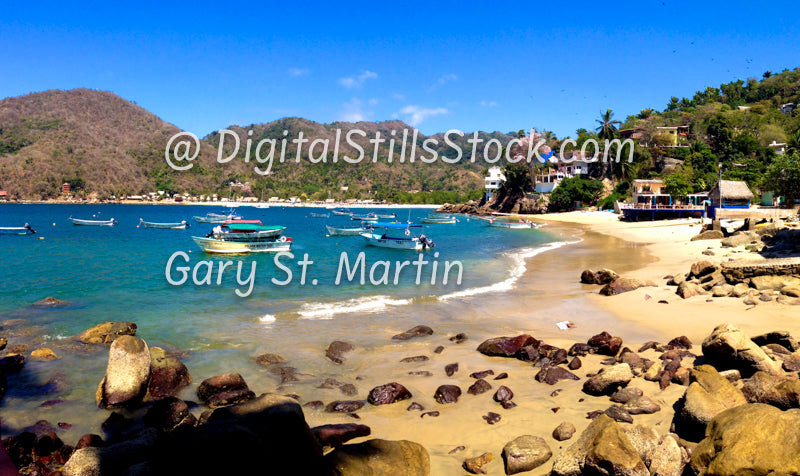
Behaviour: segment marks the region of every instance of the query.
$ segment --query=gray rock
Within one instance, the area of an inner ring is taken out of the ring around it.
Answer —
[[[564,441],[570,439],[574,434],[576,430],[575,426],[571,423],[567,422],[562,422],[559,426],[555,428],[552,434],[553,438],[558,441]]]
[[[510,475],[533,470],[547,462],[552,456],[552,452],[545,440],[539,437],[528,435],[523,435],[507,443],[503,448],[502,455],[505,465],[505,471],[507,475]]]
[[[150,374],[151,356],[146,343],[141,339],[133,336],[123,335],[113,341],[109,350],[109,359],[105,377],[99,386],[96,398],[98,405],[102,408],[109,408],[136,405],[140,403],[146,392]]]

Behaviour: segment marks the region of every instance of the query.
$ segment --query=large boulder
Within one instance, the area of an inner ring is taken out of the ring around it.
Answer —
[[[391,441],[379,439],[374,439],[361,443],[341,446],[325,456],[325,460],[329,469],[325,474],[333,476],[381,476],[385,475],[400,476],[430,476],[430,458],[426,449],[417,443],[405,440],[397,441]],[[300,474],[295,471],[287,474]]]
[[[715,416],[724,411],[748,403],[741,391],[709,365],[702,365],[691,369],[690,374],[691,382],[683,397],[678,403],[678,408],[675,415],[675,426],[678,434],[683,438],[693,441],[699,441],[703,436],[706,426]]]
[[[154,428],[148,428],[121,442],[110,446],[98,447],[91,446],[82,448],[75,451],[63,467],[62,472],[63,476],[100,476],[108,474],[120,474],[128,468],[147,460],[151,455],[158,441],[158,431]]]
[[[583,391],[588,394],[596,396],[603,395],[609,395],[626,386],[634,377],[630,367],[627,363],[624,363],[604,368],[596,375],[586,380],[583,386]]]
[[[761,241],[760,237],[757,233],[753,232],[741,232],[721,240],[722,247],[734,247],[741,246]]]
[[[649,460],[649,469],[651,475],[664,476],[682,476],[685,465],[681,449],[676,440],[676,438],[670,435],[664,435],[661,439],[659,444],[650,455]]]
[[[610,283],[619,278],[617,273],[609,269],[601,269],[595,272],[587,269],[582,272],[581,277],[581,282],[585,284],[590,284],[605,285]]]
[[[784,375],[780,364],[771,358],[746,335],[738,328],[730,324],[723,324],[716,327],[708,337],[702,342],[702,351],[708,363],[720,370],[738,369],[744,377],[748,377],[761,370],[774,375]]]
[[[412,394],[402,385],[393,381],[392,383],[387,384],[376,387],[371,390],[368,396],[368,402],[373,405],[379,405],[390,404],[407,399],[412,398]]]
[[[76,339],[85,344],[109,344],[121,336],[125,335],[130,336],[134,336],[138,326],[132,322],[104,322],[93,327],[77,335]]]
[[[352,423],[347,423],[345,424],[329,424],[316,427],[311,429],[312,432],[319,442],[322,447],[337,447],[342,445],[352,439],[371,435],[371,430],[369,426]]]
[[[96,397],[98,405],[102,408],[132,406],[140,403],[146,392],[150,373],[151,356],[148,347],[144,340],[133,336],[124,335],[113,341],[109,351],[109,359],[106,374],[99,386]]]
[[[649,281],[645,281],[638,279],[621,277],[607,284],[600,290],[599,294],[606,296],[610,296],[632,291],[644,287],[651,287],[656,285]]]
[[[690,240],[693,241],[705,240],[716,239],[723,239],[724,235],[722,231],[718,230],[706,230],[695,236]]]
[[[800,411],[794,410],[782,411],[772,406],[761,404],[749,404],[727,410],[719,414],[710,422],[706,431],[706,436],[693,451],[691,462],[692,469],[697,473],[709,476],[718,475],[750,475],[755,476],[800,474],[800,434],[797,430],[800,425]]]
[[[172,356],[168,356],[162,348],[156,347],[150,348],[151,366],[151,370],[148,388],[148,399],[153,400],[158,400],[167,397],[176,395],[191,382],[191,377],[187,368],[178,358]]]
[[[800,278],[792,276],[780,275],[764,275],[762,276],[757,276],[750,278],[750,286],[760,291],[779,291],[787,287],[800,287]]]
[[[776,376],[763,372],[758,372],[749,379],[745,380],[742,388],[742,392],[749,403],[762,403],[769,404],[781,409],[800,408],[800,381],[795,378]]]
[[[333,362],[341,365],[344,361],[344,354],[354,351],[356,347],[349,343],[341,341],[333,341],[326,349],[326,357]]]
[[[213,408],[231,404],[243,403],[255,397],[255,395],[248,387],[245,381],[241,375],[237,373],[230,373],[211,377],[201,382],[197,390],[198,397],[205,403]]]
[[[771,344],[777,344],[782,346],[792,352],[800,350],[800,343],[790,335],[790,333],[786,331],[774,331],[753,337],[752,340],[759,346],[765,346]]]
[[[513,357],[524,347],[533,345],[537,347],[540,343],[538,340],[527,334],[523,334],[515,337],[497,337],[488,339],[480,344],[477,349],[481,353],[488,356]]]
[[[577,441],[558,456],[555,460],[551,475],[557,476],[580,476],[586,474],[593,474],[631,476],[649,476],[649,472],[637,451],[619,424],[605,414],[602,414],[592,421],[580,436]]]
[[[502,456],[505,466],[505,474],[510,475],[530,471],[542,465],[552,457],[552,452],[545,440],[539,437],[528,435],[523,435],[507,443],[504,447],[502,452]]]

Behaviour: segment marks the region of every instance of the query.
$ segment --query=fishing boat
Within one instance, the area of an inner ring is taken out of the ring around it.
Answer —
[[[513,229],[530,229],[539,228],[542,224],[536,224],[530,221],[525,221],[521,220],[519,221],[503,220],[493,219],[488,220],[489,226],[498,228]]]
[[[342,209],[338,209],[340,210],[331,210],[331,214],[332,213],[337,216],[352,216],[353,212],[348,210]]]
[[[392,219],[397,218],[397,214],[395,213],[387,214],[383,214],[375,213],[374,216],[380,219]]]
[[[213,213],[209,213],[204,216],[194,216],[195,220],[200,223],[223,223],[227,221],[233,220],[242,219],[242,217],[238,215],[232,210],[230,212],[223,214]]]
[[[371,222],[375,222],[379,219],[377,215],[370,213],[371,214],[361,215],[352,215],[350,220],[357,221]]]
[[[193,239],[198,246],[204,251],[208,253],[229,254],[236,254],[256,252],[273,252],[288,251],[291,249],[292,241],[290,237],[282,237],[275,239],[230,240],[223,236],[200,237],[194,236]]]
[[[328,214],[324,214],[316,213],[311,212],[310,215],[313,218],[327,218],[331,215]]]
[[[36,232],[27,222],[21,227],[0,227],[0,234],[19,235],[24,235],[35,234]]]
[[[445,216],[441,215],[429,214],[428,216],[419,220],[423,223],[428,224],[453,224],[457,222],[457,219],[453,216]]]
[[[327,231],[328,235],[333,236],[358,236],[369,231],[370,231],[371,227],[362,226],[358,227],[340,227],[326,226]]]
[[[271,239],[278,238],[286,228],[282,226],[263,226],[260,221],[248,223],[243,223],[240,221],[236,220],[226,222],[219,226],[216,226],[208,236],[219,235],[224,237],[228,240],[235,240],[240,239],[244,240],[263,239]]]
[[[92,220],[78,219],[70,217],[68,218],[74,225],[91,226],[114,226],[119,223],[113,218],[106,220]]]
[[[371,224],[372,230],[361,234],[368,244],[373,246],[387,248],[422,251],[423,250],[434,247],[434,243],[423,234],[415,235],[412,230],[419,228],[421,232],[422,225],[395,223],[387,223],[380,222]]]
[[[191,225],[184,220],[180,222],[167,223],[149,222],[145,221],[140,217],[140,223],[137,227],[151,228],[158,229],[187,229]]]

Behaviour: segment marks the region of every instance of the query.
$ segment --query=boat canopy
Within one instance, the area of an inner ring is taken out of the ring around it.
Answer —
[[[262,224],[261,220],[228,220],[223,223],[223,225],[228,225],[232,223],[243,224],[251,224],[262,225]]]
[[[422,228],[422,225],[413,224],[392,223],[376,222],[371,224],[371,228],[391,228],[400,229],[416,227]]]
[[[283,229],[283,226],[267,226],[255,224],[243,223],[229,223],[224,226],[233,231],[270,231],[274,230]]]

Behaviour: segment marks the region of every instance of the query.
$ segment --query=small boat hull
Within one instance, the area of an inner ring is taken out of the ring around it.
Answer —
[[[0,235],[26,235],[33,234],[36,232],[32,228],[28,227],[0,227]]]
[[[337,216],[351,216],[354,214],[353,213],[349,211],[339,210],[331,210],[331,213]]]
[[[290,240],[267,240],[245,241],[229,241],[212,238],[198,237],[192,237],[196,244],[204,251],[208,253],[221,254],[238,254],[258,252],[271,252],[290,251],[292,243]]]
[[[116,220],[112,218],[108,220],[89,220],[77,219],[70,217],[69,219],[74,225],[83,226],[114,226],[118,224]]]
[[[417,237],[405,238],[388,237],[382,234],[370,233],[361,233],[361,235],[366,241],[368,245],[385,248],[422,251],[424,246]]]
[[[329,226],[325,226],[329,235],[334,236],[358,236],[366,231],[363,227],[354,228],[341,228]]]
[[[185,229],[191,225],[184,221],[178,223],[164,223],[148,222],[141,220],[140,222],[141,226],[145,228],[162,229]]]
[[[312,213],[309,215],[313,218],[328,218],[329,216],[329,214],[324,214]]]
[[[542,225],[540,225],[529,222],[518,222],[496,221],[489,221],[489,224],[491,227],[508,229],[532,229],[537,228]]]
[[[455,224],[458,220],[454,217],[444,217],[442,218],[430,217],[420,219],[421,223],[430,224]]]

